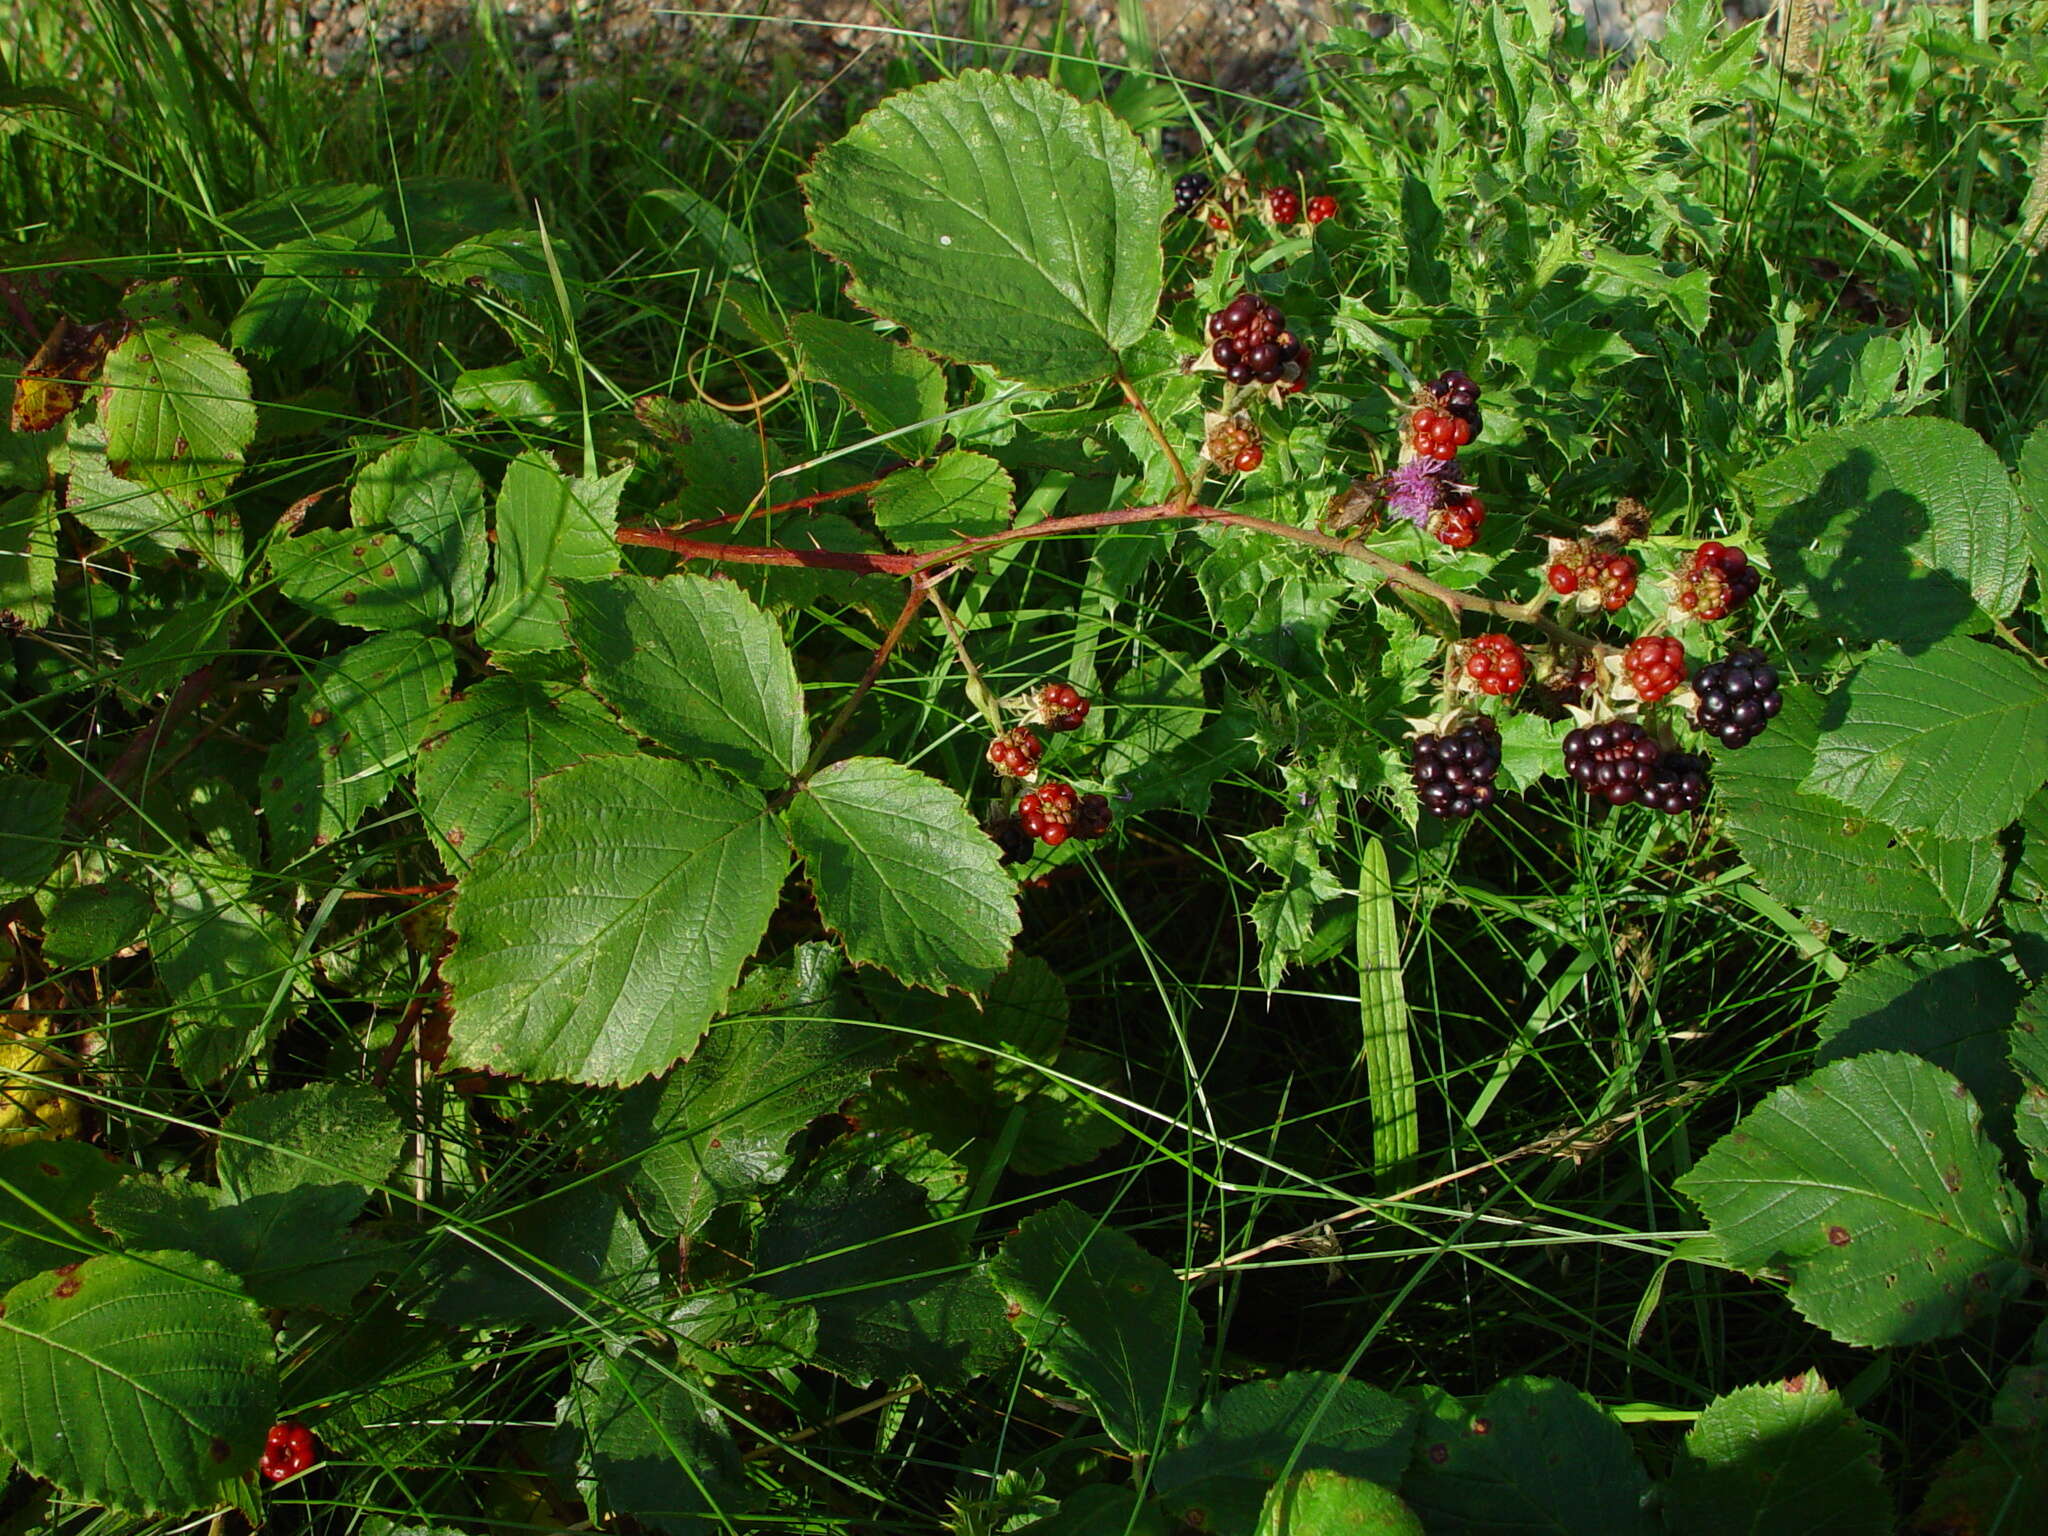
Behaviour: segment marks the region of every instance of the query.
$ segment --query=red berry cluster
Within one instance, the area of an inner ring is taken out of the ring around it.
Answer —
[[[994,738],[987,749],[987,760],[997,773],[1005,777],[1027,778],[1034,773],[1044,750],[1043,743],[1028,727],[1018,726]]]
[[[1231,384],[1279,383],[1288,377],[1286,370],[1300,359],[1302,348],[1298,337],[1287,327],[1286,318],[1274,304],[1246,291],[1209,317],[1210,354]]]
[[[1494,633],[1475,638],[1467,648],[1464,663],[1465,674],[1482,694],[1503,696],[1516,692],[1527,680],[1527,658],[1518,644],[1506,634]]]
[[[1319,224],[1335,217],[1339,210],[1337,199],[1329,195],[1317,195],[1310,198],[1307,207],[1307,216],[1310,224]]]
[[[271,1481],[281,1481],[304,1472],[314,1464],[316,1455],[314,1437],[305,1426],[295,1421],[281,1421],[269,1430],[259,1466],[262,1476]]]
[[[1632,556],[1616,552],[1606,552],[1582,541],[1567,546],[1549,566],[1546,575],[1549,586],[1561,596],[1581,596],[1581,606],[1597,606],[1612,614],[1627,605],[1636,592],[1640,567]]]
[[[1486,508],[1478,497],[1465,490],[1457,489],[1448,492],[1443,505],[1431,515],[1426,526],[1428,532],[1442,544],[1454,550],[1466,549],[1476,542],[1486,517]]]
[[[1270,221],[1277,226],[1288,226],[1300,222],[1302,211],[1300,195],[1291,187],[1273,187],[1266,192],[1267,214]]]
[[[1069,785],[1054,781],[1023,797],[1019,804],[1018,821],[1025,833],[1051,847],[1058,847],[1070,837],[1093,839],[1105,835],[1110,828],[1111,814],[1106,797],[1099,794],[1078,795]]]
[[[1085,721],[1091,709],[1091,702],[1068,682],[1057,682],[1044,685],[1035,693],[1033,701],[1033,717],[1048,730],[1054,732],[1068,732],[1078,729]]]
[[[1643,636],[1630,642],[1622,652],[1623,667],[1639,698],[1647,704],[1663,698],[1685,681],[1686,671],[1682,644],[1673,638],[1660,636]]]
[[[1435,406],[1421,406],[1411,413],[1408,424],[1408,440],[1417,453],[1439,460],[1453,459],[1459,448],[1470,442],[1473,434],[1469,423]]]
[[[1263,462],[1263,447],[1256,433],[1247,422],[1227,418],[1216,426],[1205,445],[1206,456],[1213,462],[1245,474],[1255,472]]]
[[[1757,593],[1762,579],[1742,549],[1711,541],[1701,544],[1677,573],[1675,599],[1678,607],[1690,616],[1705,621],[1718,621]]]

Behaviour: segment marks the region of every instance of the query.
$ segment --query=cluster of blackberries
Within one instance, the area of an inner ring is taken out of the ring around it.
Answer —
[[[1085,839],[1101,838],[1110,829],[1111,813],[1107,798],[1100,794],[1079,795],[1068,785],[1053,780],[1019,801],[1017,821],[1025,833],[1051,847],[1058,847],[1070,837]]]
[[[262,1476],[270,1481],[281,1481],[304,1472],[314,1464],[316,1452],[313,1436],[305,1426],[295,1421],[283,1421],[273,1425],[269,1431],[259,1465]]]
[[[1663,749],[1638,722],[1617,720],[1576,729],[1566,735],[1563,748],[1567,772],[1587,792],[1616,806],[1637,800],[1663,755]]]
[[[1218,425],[1205,445],[1206,454],[1213,462],[1246,474],[1254,472],[1263,464],[1263,445],[1248,424],[1240,420],[1226,420]]]
[[[1044,750],[1043,743],[1028,727],[1018,726],[995,737],[986,750],[987,761],[998,774],[1005,777],[1026,778],[1035,771]]]
[[[1760,651],[1745,648],[1700,668],[1691,685],[1696,699],[1692,722],[1727,748],[1740,748],[1758,736],[1782,709],[1783,699],[1779,689],[1779,674]]]
[[[1213,183],[1209,176],[1199,171],[1190,171],[1179,177],[1174,184],[1173,191],[1176,213],[1183,217],[1191,215],[1212,190]]]
[[[1454,550],[1466,549],[1476,542],[1486,517],[1486,508],[1480,499],[1466,490],[1454,489],[1446,491],[1443,504],[1428,520],[1426,530],[1443,545]]]
[[[1704,803],[1709,783],[1709,765],[1705,758],[1695,754],[1667,752],[1662,755],[1641,787],[1640,798],[1643,804],[1664,814],[1679,814],[1699,810]]]
[[[1291,187],[1276,187],[1267,190],[1266,199],[1269,220],[1277,226],[1288,226],[1300,222],[1302,212],[1300,195]]]
[[[1701,544],[1677,573],[1675,600],[1679,608],[1695,618],[1705,621],[1718,621],[1758,592],[1762,578],[1743,550],[1711,541]]]
[[[1481,716],[1444,735],[1424,734],[1414,740],[1409,770],[1424,811],[1441,818],[1464,819],[1494,802],[1495,780],[1501,765],[1501,741],[1492,720]]]
[[[1226,306],[1210,316],[1207,325],[1211,355],[1232,385],[1281,382],[1288,364],[1301,360],[1304,352],[1298,337],[1287,328],[1285,316],[1274,304],[1248,292],[1240,294]]]
[[[1427,386],[1427,391],[1444,411],[1469,427],[1467,442],[1478,437],[1483,429],[1483,417],[1478,406],[1480,391],[1475,381],[1461,370],[1447,370]]]

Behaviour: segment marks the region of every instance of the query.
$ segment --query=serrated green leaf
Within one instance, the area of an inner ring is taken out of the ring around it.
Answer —
[[[272,249],[263,257],[263,274],[230,322],[229,337],[236,350],[270,358],[286,354],[294,367],[312,367],[338,355],[366,329],[382,291],[386,258],[365,249],[359,241],[343,234],[308,235]]]
[[[1860,667],[1830,705],[1812,768],[1802,788],[1834,799],[1902,829],[1955,839],[1984,837],[2011,823],[2048,774],[2048,673],[2009,652],[1959,639],[1938,644],[1917,655],[1883,650]]]
[[[1235,1387],[1209,1400],[1182,1432],[1175,1448],[1158,1457],[1152,1482],[1167,1509],[1186,1523],[1206,1531],[1250,1529],[1269,1490],[1285,1470],[1324,1470],[1388,1485],[1398,1482],[1409,1459],[1416,1409],[1377,1388],[1339,1375],[1300,1372]]]
[[[908,458],[922,458],[935,451],[945,428],[933,419],[946,412],[945,376],[931,358],[913,348],[894,343],[865,327],[809,313],[792,316],[789,328],[801,351],[804,373],[837,389],[877,435],[912,427],[889,440],[893,449]]]
[[[1166,182],[1132,132],[1098,104],[1082,104],[1039,79],[973,71],[890,97],[819,155],[803,181],[816,246],[852,267],[856,302],[907,327],[917,344],[958,360],[989,364],[1007,376],[1052,389],[1107,376],[1153,321],[1163,274],[1159,227],[1168,207]]]
[[[1064,1498],[1052,1514],[1023,1526],[1004,1526],[1022,1536],[1169,1536],[1171,1526],[1165,1515],[1131,1488],[1090,1483]]]
[[[735,982],[742,964],[759,943],[787,869],[787,849],[757,795],[706,769],[639,756],[581,762],[541,782],[535,790],[538,831],[525,847],[483,860],[462,884],[452,924],[461,938],[443,969],[455,997],[450,1062],[524,1076],[612,1084],[630,1083],[664,1069],[691,1049]]]
[[[120,547],[195,552],[218,572],[238,577],[243,561],[242,529],[234,500],[195,509],[161,492],[117,476],[109,466],[105,426],[88,420],[85,412],[75,412],[66,423],[69,471],[64,480],[63,507],[95,533]]]
[[[65,966],[93,966],[106,960],[140,936],[154,910],[146,896],[127,882],[115,881],[109,883],[69,887],[51,903],[45,923],[43,954],[52,963]]]
[[[295,698],[285,736],[265,759],[261,797],[274,853],[290,857],[350,832],[364,813],[384,800],[405,772],[436,711],[448,700],[454,673],[454,651],[438,636],[393,631],[366,639],[314,666]]]
[[[571,641],[589,668],[590,684],[636,732],[684,756],[706,758],[763,787],[782,784],[801,767],[810,745],[802,692],[781,628],[731,583],[683,573],[656,582],[629,576],[602,582],[564,582]]]
[[[593,480],[563,476],[544,453],[530,450],[508,464],[496,503],[496,562],[493,583],[477,622],[477,641],[488,649],[511,652],[556,650],[567,644],[563,600],[551,583],[567,580],[595,580],[617,572],[620,559],[616,535],[616,508],[630,468]]]
[[[1968,928],[1987,912],[2004,877],[2003,860],[1995,845],[1982,840],[1960,842],[1902,834],[1802,788],[1814,761],[1822,702],[1805,689],[1789,688],[1781,716],[1754,743],[1717,759],[1716,777],[1731,836],[1766,885],[1777,895],[1856,937],[1887,943],[1913,933],[1940,934]]]
[[[195,510],[220,499],[238,476],[257,425],[247,374],[222,347],[204,337],[159,323],[144,323],[108,354],[101,377],[110,391],[104,413],[107,464],[114,476],[152,489]]]
[[[2017,486],[2020,501],[2025,540],[2036,578],[2037,606],[2048,612],[2048,422],[2036,426],[2025,442],[2019,458]]]
[[[237,1275],[251,1298],[264,1308],[310,1308],[339,1314],[388,1261],[382,1246],[352,1237],[347,1228],[362,1209],[366,1192],[358,1185],[306,1186],[234,1202],[213,1188],[184,1180],[144,1176],[126,1180],[101,1194],[94,1204],[93,1220],[131,1250],[160,1249],[172,1243]]]
[[[96,1257],[67,1274],[39,1275],[16,1285],[0,1303],[0,1440],[24,1467],[78,1499],[136,1513],[182,1514],[217,1503],[227,1483],[252,1472],[276,1406],[277,1380],[271,1335],[259,1311],[221,1267],[176,1251]]]
[[[419,752],[415,781],[421,816],[451,870],[467,869],[488,849],[524,846],[535,830],[534,787],[548,775],[585,759],[629,754],[637,745],[595,697],[577,685],[494,676],[464,690],[435,713]]]
[[[1135,1453],[1151,1453],[1192,1410],[1200,1390],[1202,1326],[1172,1271],[1128,1237],[1064,1202],[1027,1219],[1002,1246],[990,1268],[997,1287],[1016,1310],[1011,1323],[1042,1364],[1089,1402],[1116,1443]]]
[[[1246,836],[1243,840],[1263,864],[1281,878],[1279,889],[1264,891],[1254,900],[1250,915],[1260,941],[1259,964],[1261,984],[1269,990],[1277,987],[1288,965],[1292,964],[1316,932],[1316,917],[1325,904],[1343,894],[1344,888],[1322,864],[1323,847],[1318,828],[1304,818],[1292,817],[1280,826]]]
[[[1664,1492],[1665,1525],[1671,1536],[1888,1536],[1895,1528],[1891,1496],[1883,1485],[1878,1440],[1814,1371],[1779,1382],[1742,1388],[1719,1397],[1707,1406],[1686,1436]]]
[[[315,530],[271,541],[269,555],[285,595],[314,614],[365,629],[433,629],[472,622],[482,597],[488,563],[482,482],[465,458],[439,438],[424,436],[387,451],[362,469],[351,491],[352,528]]]
[[[681,488],[674,508],[677,516],[706,517],[741,512],[752,504],[780,461],[771,444],[712,407],[697,401],[679,402],[665,396],[647,395],[634,401],[635,418],[660,447]]]
[[[1544,1533],[1548,1536],[1648,1536],[1653,1528],[1641,1508],[1649,1481],[1620,1425],[1588,1397],[1561,1380],[1519,1376],[1499,1383],[1474,1410],[1435,1388],[1427,1389],[1414,1458],[1401,1491],[1432,1532]]]
[[[1258,1517],[1257,1536],[1293,1536],[1297,1533],[1316,1533],[1320,1536],[1425,1536],[1425,1528],[1412,1509],[1390,1488],[1332,1471],[1318,1469],[1298,1472],[1271,1490]]]
[[[421,274],[433,284],[474,296],[480,309],[499,325],[521,350],[557,363],[568,357],[573,325],[581,310],[585,289],[572,247],[559,241],[549,242],[538,229],[500,228],[463,239],[420,267]],[[555,271],[560,270],[562,293],[557,292]]]
[[[347,1182],[375,1189],[390,1176],[402,1148],[403,1127],[381,1094],[365,1084],[336,1081],[265,1094],[241,1103],[224,1121],[216,1158],[222,1185],[237,1201],[299,1187]]]
[[[876,526],[898,547],[910,550],[944,549],[966,538],[987,536],[1006,529],[1012,516],[1014,491],[1009,475],[995,460],[978,453],[958,450],[945,454],[929,467],[912,466],[892,473],[870,492]]]
[[[841,936],[850,959],[880,966],[900,980],[934,990],[982,991],[1004,966],[1018,925],[1014,883],[1002,873],[999,852],[952,790],[901,764],[871,757],[838,761],[813,775],[784,816],[805,866],[825,922]]]
[[[493,368],[471,369],[459,373],[450,387],[450,401],[460,410],[515,422],[530,421],[549,426],[577,410],[575,392],[553,372],[530,360],[522,359]]]
[[[170,996],[169,1015],[175,1027],[172,1049],[181,1071],[195,1084],[209,1084],[265,1047],[285,1022],[293,996],[304,977],[296,956],[291,923],[255,896],[251,871],[228,862],[192,863],[171,872],[160,889],[157,915],[149,927],[149,944],[158,975]]]
[[[2037,986],[2024,1001],[2008,1037],[2009,1060],[2021,1086],[2015,1112],[2015,1131],[2029,1158],[2029,1166],[2037,1180],[2048,1185],[2048,986]]]
[[[732,1530],[731,1520],[753,1504],[753,1491],[720,1412],[703,1384],[670,1362],[660,1362],[636,1349],[615,1357],[597,1356],[581,1371],[564,1410],[565,1423],[580,1433],[591,1486],[591,1512],[596,1519],[626,1517],[665,1536],[707,1536]]]
[[[95,1242],[90,1216],[91,1202],[130,1171],[103,1151],[73,1140],[0,1144],[0,1287],[9,1287],[40,1271],[78,1262],[105,1245]]]
[[[466,1331],[488,1324],[529,1323],[552,1328],[586,1321],[592,1310],[634,1312],[653,1305],[667,1292],[657,1261],[614,1180],[604,1177],[554,1182],[538,1196],[505,1213],[493,1215],[459,1251],[459,1260],[428,1300],[423,1312],[431,1319]]]
[[[2026,576],[2019,503],[2003,465],[1977,434],[1958,423],[1934,417],[1890,417],[1823,434],[1798,445],[1742,477],[1758,505],[1775,580],[1800,609],[1839,633],[1865,641],[1886,640],[1918,649],[1971,623],[1978,610],[2001,617],[2017,603]]]
[[[56,581],[56,499],[51,491],[37,491],[0,501],[0,620],[12,620],[12,625],[30,629],[42,628],[51,617]]]
[[[619,1151],[630,1163],[630,1185],[645,1220],[656,1234],[669,1239],[694,1234],[721,1204],[758,1195],[783,1177],[794,1161],[790,1140],[816,1117],[836,1107],[900,1051],[902,1045],[884,1032],[821,1020],[740,1017],[715,1027],[687,1060],[660,1083],[634,1090],[623,1112]]]
[[[2016,1536],[2048,1526],[2048,1333],[2037,1330],[2029,1359],[2015,1363],[2003,1381],[1993,1403],[1990,1422],[1969,1438],[1942,1464],[1910,1527],[1917,1532],[1981,1533],[1985,1536]]]
[[[1679,1188],[1702,1208],[1727,1263],[1748,1273],[1789,1266],[1791,1300],[1806,1318],[1845,1342],[1874,1348],[1949,1336],[1998,1306],[2028,1282],[2017,1197],[2005,1181],[1995,1149],[1981,1136],[1978,1106],[1951,1075],[1915,1057],[1881,1051],[1838,1062],[1770,1095],[1679,1180]]]
[[[661,1324],[676,1344],[681,1362],[708,1375],[746,1376],[755,1371],[791,1368],[813,1362],[818,1322],[815,1310],[803,1304],[787,1305],[753,1290],[733,1290],[704,1287],[680,1297],[662,1313]]]
[[[0,907],[37,890],[55,866],[64,846],[62,836],[68,798],[62,785],[53,781],[16,774],[0,774]]]
[[[854,1379],[897,1381],[913,1375],[935,1383],[957,1384],[993,1368],[1014,1348],[1000,1299],[982,1271],[961,1269],[964,1238],[959,1228],[936,1224],[922,1189],[887,1169],[844,1162],[823,1167],[780,1197],[759,1231],[754,1254],[756,1287],[791,1302],[809,1302],[817,1312],[816,1356],[820,1362]]]
[[[1818,1030],[1813,1065],[1821,1066],[1870,1051],[1903,1051],[1923,1058],[1960,1078],[1986,1114],[1987,1124],[1998,1135],[2008,1130],[2017,1087],[2006,1059],[2008,1029],[2022,996],[2019,985],[1999,962],[1987,956],[1962,952],[1938,955],[1912,954],[1883,956],[1846,976]]]

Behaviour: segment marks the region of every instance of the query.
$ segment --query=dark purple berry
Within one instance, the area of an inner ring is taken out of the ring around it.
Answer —
[[[1641,725],[1631,721],[1613,721],[1577,729],[1567,734],[1563,745],[1566,767],[1571,777],[1589,794],[1618,806],[1637,800],[1664,753]]]
[[[1709,782],[1709,766],[1706,759],[1698,755],[1674,752],[1665,754],[1655,766],[1641,790],[1641,803],[1664,814],[1677,814],[1696,811],[1703,805]]]
[[[1441,818],[1463,819],[1492,804],[1496,796],[1495,779],[1501,764],[1501,742],[1492,720],[1481,716],[1447,735],[1425,734],[1416,738],[1411,750],[1410,773],[1424,811]]]
[[[1696,700],[1693,716],[1694,725],[1730,749],[1740,748],[1758,736],[1783,707],[1778,672],[1757,649],[1742,649],[1700,668],[1692,681]]]
[[[1192,214],[1211,190],[1213,184],[1209,176],[1199,171],[1189,171],[1177,179],[1173,189],[1176,212],[1184,217]]]

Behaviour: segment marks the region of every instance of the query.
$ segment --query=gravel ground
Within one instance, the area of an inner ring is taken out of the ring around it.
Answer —
[[[820,82],[877,71],[897,46],[888,29],[899,25],[944,33],[965,31],[963,0],[905,0],[895,6],[860,0],[733,0],[708,5],[679,0],[215,0],[258,17],[327,74],[351,75],[376,67],[400,74],[448,64],[494,42],[480,31],[490,27],[503,52],[545,85],[712,48],[770,68],[794,65],[798,77]],[[1185,78],[1237,91],[1288,97],[1302,84],[1302,46],[1319,38],[1332,20],[1385,27],[1391,21],[1354,0],[1149,0],[1145,8],[1157,63]],[[1662,0],[1577,0],[1595,33],[1614,47],[1661,26]],[[1063,9],[1051,0],[985,0],[979,9],[996,14],[1004,42],[1044,41]],[[1092,36],[1104,61],[1120,64],[1126,55],[1115,0],[1066,0],[1068,25]],[[1730,0],[1731,8],[1767,4],[1769,0]],[[745,20],[722,13],[754,12]]]

